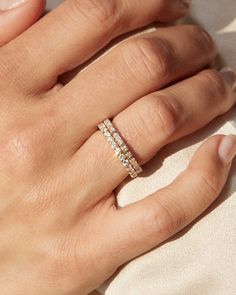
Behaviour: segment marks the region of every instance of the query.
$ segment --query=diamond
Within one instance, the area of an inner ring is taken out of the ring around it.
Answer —
[[[108,142],[110,144],[116,155],[122,163],[125,168],[132,178],[136,178],[138,175],[138,173],[142,172],[142,169],[138,163],[133,156],[131,152],[118,132],[112,124],[112,123],[108,118],[98,125],[98,127],[101,131]]]

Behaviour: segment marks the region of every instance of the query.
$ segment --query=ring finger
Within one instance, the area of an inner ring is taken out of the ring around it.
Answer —
[[[222,75],[226,78],[226,74],[220,74],[213,70],[204,70],[195,76],[163,90],[144,97],[137,101],[114,118],[113,123],[135,155],[139,163],[143,164],[150,160],[163,146],[202,127],[218,116],[224,113],[232,107],[236,101],[236,93],[232,91],[232,81],[222,79]],[[85,197],[88,205],[96,198],[102,197],[108,194],[120,184],[128,174],[100,132],[95,132],[74,156],[74,169],[76,169],[78,175],[83,175],[79,182],[86,183],[87,190]],[[79,170],[83,167],[83,172]]]
[[[181,79],[194,73],[199,71],[209,63],[211,62],[215,55],[215,49],[212,41],[208,35],[201,29],[195,26],[178,26],[176,27],[158,29],[155,33],[146,34],[141,37],[131,39],[116,48],[92,65],[79,75],[51,99],[53,108],[56,112],[58,117],[58,122],[67,122],[62,126],[63,140],[63,144],[66,141],[68,148],[73,152],[96,130],[95,126],[105,118],[114,116],[139,98],[161,88],[177,79]]]

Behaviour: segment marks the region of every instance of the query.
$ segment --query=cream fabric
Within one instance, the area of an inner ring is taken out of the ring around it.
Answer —
[[[200,218],[186,229],[159,247],[126,265],[114,278],[100,289],[101,294],[110,295],[207,295],[236,295],[236,224],[235,220],[236,208],[236,163],[234,163],[230,179],[223,193],[216,203]],[[205,138],[215,133],[236,134],[236,110],[234,109],[231,113],[217,120],[201,131],[167,147],[145,168],[145,175],[121,187],[118,196],[118,202],[122,206],[140,199],[171,182],[186,166],[195,150]],[[193,0],[192,17],[190,21],[200,24],[208,30],[217,42],[221,54],[220,63],[236,68],[236,0]],[[57,4],[60,0],[50,0],[49,4],[50,8]]]
[[[101,294],[116,295],[147,295],[190,295],[231,295],[236,294],[236,225],[235,221],[236,203],[236,162],[233,168],[233,172],[230,180],[222,195],[214,206],[211,207],[204,216],[180,233],[175,236],[163,245],[133,261],[123,268],[117,276],[106,287],[101,289]],[[213,133],[236,134],[236,130],[230,123],[226,123],[226,117],[218,122],[216,122],[203,131],[172,145],[161,152],[145,170],[147,176],[136,180],[127,184],[121,189],[118,197],[120,206],[140,199],[171,182],[176,176],[181,171],[185,168],[193,153],[205,137]],[[231,118],[236,115],[234,111]]]

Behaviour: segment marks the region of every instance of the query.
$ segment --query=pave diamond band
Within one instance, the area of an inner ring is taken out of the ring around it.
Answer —
[[[116,155],[123,165],[131,177],[131,178],[135,178],[139,175],[138,174],[142,172],[142,169],[123,140],[109,119],[107,119],[98,125],[98,127],[112,148],[115,152]]]

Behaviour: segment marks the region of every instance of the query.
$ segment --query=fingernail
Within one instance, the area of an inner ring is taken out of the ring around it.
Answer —
[[[219,155],[223,163],[228,164],[233,160],[236,155],[236,136],[234,135],[228,135],[230,136],[225,136],[222,140],[219,147]]]
[[[180,9],[188,9],[190,7],[191,1],[192,0],[178,0]]]
[[[23,4],[25,4],[23,3],[27,1],[25,0],[0,0],[0,10],[8,10],[19,6]]]
[[[220,72],[221,75],[226,82],[227,83],[228,83],[233,90],[234,91],[236,91],[236,71],[231,68],[223,68]]]

